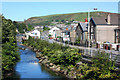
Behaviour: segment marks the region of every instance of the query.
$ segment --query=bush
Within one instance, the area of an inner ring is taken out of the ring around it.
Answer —
[[[79,49],[71,48],[67,46],[60,45],[56,43],[48,43],[47,41],[43,40],[35,39],[31,38],[27,41],[24,42],[27,43],[31,45],[40,50],[43,56],[48,56],[50,61],[55,64],[58,65],[59,65],[63,68],[62,69],[66,70],[70,70],[71,68],[75,68],[76,64],[77,63],[81,60],[82,56],[81,58],[81,53],[79,53]],[[90,80],[97,79],[110,79],[110,78],[112,79],[119,78],[119,73],[115,73],[114,70],[114,62],[109,59],[109,54],[102,52],[103,53],[98,52],[98,55],[92,60],[93,64],[91,65],[86,64],[88,63],[84,64],[84,63],[77,68],[76,69],[77,73],[77,77],[81,79],[92,79]]]
[[[3,17],[2,18],[2,68],[3,76],[5,72],[6,73],[12,71],[15,64],[20,60],[20,56],[18,52],[17,44],[16,39],[16,34],[15,30],[16,32],[16,27],[15,26],[11,20],[8,20]]]
[[[115,68],[114,63],[109,57],[109,54],[107,53],[102,52],[98,52],[98,53],[96,57],[92,59],[93,64],[88,66],[89,65],[84,64],[80,66],[79,65],[78,71],[83,75],[82,78],[85,79],[111,79],[120,78],[116,75],[119,73],[115,73],[114,68]],[[80,77],[80,75],[77,76]]]
[[[36,39],[30,38],[30,39],[24,42],[24,44],[28,43],[29,45],[40,50],[42,54],[48,56],[53,63],[55,64],[59,64],[67,66],[70,65],[75,65],[79,60],[80,62],[81,56],[78,52],[80,51],[77,49],[72,49],[72,48],[57,44],[58,43],[48,43],[47,41],[43,40]]]

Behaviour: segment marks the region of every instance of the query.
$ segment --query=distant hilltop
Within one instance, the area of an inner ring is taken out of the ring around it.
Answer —
[[[74,21],[79,21],[84,22],[87,17],[88,19],[88,12],[81,12],[79,13],[62,14],[58,14],[45,16],[33,17],[30,18],[24,21],[26,24],[37,25],[50,25],[52,21],[53,22],[62,22],[69,21],[67,22]],[[93,18],[98,17],[106,17],[107,14],[116,15],[117,15],[117,13],[113,13],[107,12],[98,11],[96,12],[90,12],[90,17],[95,17]]]

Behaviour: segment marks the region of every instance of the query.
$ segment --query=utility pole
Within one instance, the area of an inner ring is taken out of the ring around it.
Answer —
[[[88,47],[90,47],[90,40],[91,42],[90,37],[91,37],[90,34],[90,23],[89,25],[90,17],[90,9],[88,9]],[[97,8],[94,8],[94,10],[97,10]]]
[[[88,9],[88,47],[90,47],[90,27],[89,23],[90,17],[90,9]]]

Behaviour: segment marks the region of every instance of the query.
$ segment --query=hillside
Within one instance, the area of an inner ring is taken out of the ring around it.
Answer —
[[[62,22],[67,20],[68,21],[74,21],[72,20],[76,21],[80,21],[83,22],[86,20],[84,19],[88,17],[88,13],[86,12],[80,12],[82,13],[78,13],[64,14],[60,14],[52,15],[44,16],[36,17],[32,17],[28,19],[25,21],[27,24],[38,25],[48,25],[52,22],[54,21],[58,22]],[[91,12],[90,15],[90,17],[100,17],[105,16],[105,18],[107,13],[108,15],[108,12]],[[113,13],[111,14],[115,14],[117,13]]]

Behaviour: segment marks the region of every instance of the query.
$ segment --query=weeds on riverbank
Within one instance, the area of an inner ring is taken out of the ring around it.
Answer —
[[[81,54],[77,52],[79,52],[79,50],[78,49],[74,49],[69,47],[60,45],[56,43],[48,43],[48,42],[44,40],[34,39],[30,38],[29,40],[25,41],[24,40],[24,44],[35,48],[39,50],[41,51],[39,52],[43,53],[41,54],[49,57],[49,58],[54,64],[65,65],[65,66],[74,65],[78,62],[79,62],[81,58]]]
[[[24,40],[24,44],[35,48],[41,52],[43,56],[48,56],[49,60],[53,63],[57,65],[60,65],[61,69],[65,70],[69,73],[67,74],[74,77],[75,75],[76,77],[74,78],[83,79],[118,79],[120,78],[120,74],[119,74],[120,72],[118,72],[114,71],[115,65],[114,67],[114,62],[113,62],[109,59],[109,55],[103,52],[98,52],[98,55],[92,60],[92,64],[83,63],[78,66],[76,64],[81,61],[82,61],[82,56],[80,52],[79,54],[79,49],[73,48],[71,48],[67,46],[60,45],[56,43],[50,43],[44,40],[42,40],[30,38],[29,40],[25,41]]]

